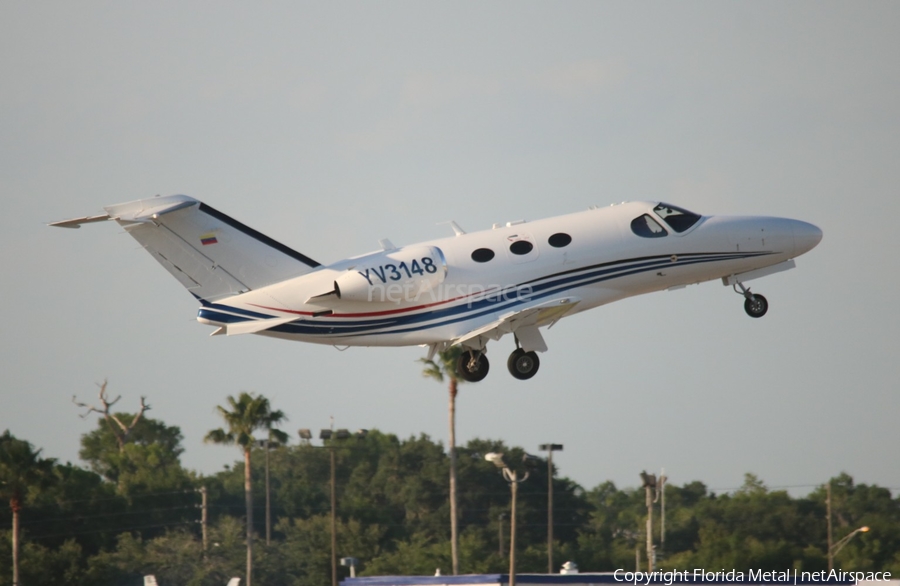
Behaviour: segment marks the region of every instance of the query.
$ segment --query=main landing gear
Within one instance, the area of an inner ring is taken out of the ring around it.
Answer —
[[[487,376],[489,369],[489,362],[483,350],[478,351],[474,350],[466,350],[459,356],[456,367],[457,374],[465,381],[470,382],[478,382],[482,380]]]
[[[535,351],[527,352],[521,348],[518,348],[510,354],[507,364],[509,371],[515,379],[524,380],[532,378],[537,372],[540,365],[540,359]]]
[[[740,294],[745,297],[744,307],[745,311],[750,317],[757,318],[763,317],[767,313],[768,307],[768,303],[765,297],[759,294],[755,294],[751,293],[750,289],[744,286],[743,283],[737,282],[733,287],[736,293]],[[738,286],[741,291],[738,291]]]
[[[478,382],[484,379],[489,371],[489,362],[485,354],[486,349],[479,350],[466,350],[461,353],[456,363],[456,372],[461,379],[467,382]],[[510,354],[507,364],[509,371],[516,379],[527,380],[533,377],[538,371],[540,364],[540,360],[536,352],[532,351],[526,352],[523,348],[518,348]]]

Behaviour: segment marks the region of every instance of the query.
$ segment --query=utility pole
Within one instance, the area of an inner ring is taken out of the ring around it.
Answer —
[[[832,487],[830,479],[826,486],[826,503],[827,535],[828,568],[829,574],[833,569],[833,544],[832,521]]]
[[[549,443],[540,445],[538,449],[548,452],[548,535],[547,540],[548,562],[548,574],[554,574],[553,555],[553,460],[553,451],[563,451],[563,444],[558,444]]]
[[[653,503],[655,502],[654,493],[657,487],[657,480],[656,476],[652,474],[648,475],[645,471],[640,474],[645,492],[645,499],[648,513],[646,524],[646,545],[648,572],[653,572],[654,568],[653,533],[652,517]]]
[[[509,582],[509,586],[515,586],[516,581],[515,577],[516,565],[516,507],[518,483],[515,473],[507,476],[511,490],[511,518],[510,551]]]
[[[665,488],[667,480],[664,469],[662,467],[659,482],[659,486],[658,490],[661,503],[661,522],[660,549],[659,547],[660,556],[665,557]]]
[[[199,490],[201,497],[201,521],[202,547],[205,554],[208,550],[208,512],[207,489],[204,485]]]

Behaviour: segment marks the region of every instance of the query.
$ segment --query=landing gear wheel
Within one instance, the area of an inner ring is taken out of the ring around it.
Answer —
[[[489,363],[487,358],[483,352],[465,351],[459,357],[456,367],[457,374],[465,381],[470,382],[478,382],[482,380],[487,376],[489,369]]]
[[[746,299],[744,305],[744,309],[749,316],[755,318],[759,318],[765,315],[768,309],[768,303],[765,297],[759,294],[752,294],[752,296]]]
[[[510,354],[507,364],[510,373],[516,378],[520,380],[526,380],[532,378],[537,372],[539,368],[540,362],[538,355],[534,352],[525,352],[522,348],[518,348]]]

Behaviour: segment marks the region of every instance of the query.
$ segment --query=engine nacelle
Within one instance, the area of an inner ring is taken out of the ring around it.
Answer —
[[[446,279],[447,269],[446,262],[442,252],[438,247],[418,245],[374,254],[358,259],[359,263],[339,276],[334,282],[334,292],[340,300],[373,303],[398,303],[420,301],[431,301],[438,298],[435,289]]]

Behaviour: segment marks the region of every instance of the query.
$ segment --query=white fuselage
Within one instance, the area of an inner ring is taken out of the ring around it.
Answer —
[[[222,327],[252,321],[295,318],[287,323],[256,333],[301,341],[346,346],[393,346],[435,344],[453,340],[509,314],[563,298],[577,303],[566,316],[627,297],[746,273],[782,263],[812,249],[821,239],[821,231],[811,224],[782,218],[705,216],[681,233],[671,229],[664,218],[654,213],[655,202],[634,202],[536,221],[514,224],[396,249],[384,250],[317,268],[307,274],[215,302],[204,302],[197,320]],[[632,229],[632,221],[648,214],[666,233],[645,238]]]

